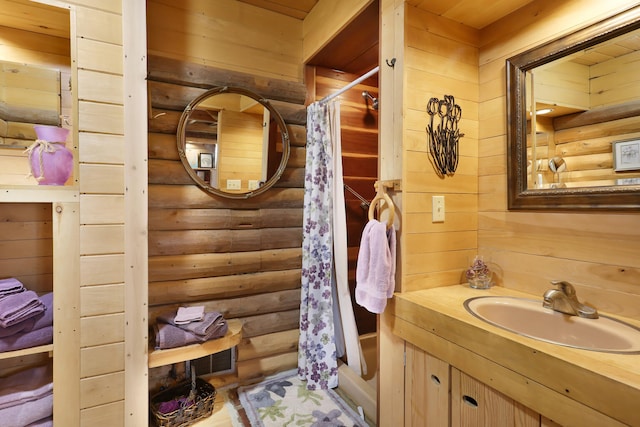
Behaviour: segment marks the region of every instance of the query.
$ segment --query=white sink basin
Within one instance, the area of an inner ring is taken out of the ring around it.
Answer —
[[[640,353],[640,328],[603,315],[596,319],[588,319],[564,314],[544,308],[541,301],[512,297],[487,296],[472,298],[465,301],[464,306],[471,314],[484,321],[493,325],[527,337],[559,345],[601,352],[624,353]]]

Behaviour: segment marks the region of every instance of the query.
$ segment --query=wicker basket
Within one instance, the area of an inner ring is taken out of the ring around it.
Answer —
[[[191,425],[197,421],[208,417],[212,414],[216,395],[216,391],[213,385],[193,375],[191,381],[186,381],[156,394],[151,398],[150,409],[157,427],[182,427]],[[159,412],[158,408],[161,403],[170,401],[185,398],[194,402],[172,412],[166,413]]]

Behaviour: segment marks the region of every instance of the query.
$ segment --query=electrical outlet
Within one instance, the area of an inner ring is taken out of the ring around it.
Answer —
[[[432,196],[432,222],[445,222],[445,203],[444,196]]]
[[[259,188],[260,187],[259,182],[259,180],[249,180],[248,183],[248,189],[251,190],[255,190]]]
[[[230,190],[237,190],[241,189],[241,180],[233,179],[228,179],[227,182],[227,189]]]

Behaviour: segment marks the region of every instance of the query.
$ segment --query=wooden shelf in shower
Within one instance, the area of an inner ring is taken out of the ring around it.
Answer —
[[[155,349],[152,343],[150,344],[148,356],[148,367],[152,368],[196,359],[220,352],[231,348],[239,344],[242,337],[242,322],[237,319],[231,319],[227,321],[228,325],[228,331],[223,337],[205,342],[201,344],[196,344],[168,349],[160,350]]]

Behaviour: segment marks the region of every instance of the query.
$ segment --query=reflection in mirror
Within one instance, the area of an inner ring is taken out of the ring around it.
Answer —
[[[619,185],[620,177],[613,169],[612,143],[617,140],[635,137],[634,128],[629,128],[629,120],[616,123],[613,119],[606,125],[597,125],[602,129],[599,133],[589,125],[570,127],[568,121],[575,120],[586,112],[606,114],[612,107],[628,105],[640,99],[640,75],[637,71],[640,64],[640,30],[636,30],[599,44],[527,71],[527,86],[526,97],[530,122],[528,126],[528,161],[543,160],[538,165],[550,164],[550,168],[537,167],[535,173],[530,176],[528,187],[532,185],[536,188],[558,187],[552,177],[562,172],[551,169],[553,158],[563,158],[565,187],[583,187]],[[626,179],[635,178],[640,184],[640,169],[625,175]],[[567,162],[572,165],[568,170]]]
[[[634,141],[640,147],[640,72],[640,6],[562,38],[507,59],[508,147],[509,151],[508,176],[509,209],[571,209],[583,207],[596,208],[640,208],[640,152],[633,158]],[[614,147],[623,141],[629,146],[624,161]],[[621,169],[615,166],[622,161],[629,165],[635,162],[637,166]]]
[[[34,125],[48,125],[59,126],[61,119],[61,70],[42,67],[34,65],[4,61],[0,61],[0,124],[0,147],[23,149],[32,144],[36,138]]]
[[[190,103],[182,114],[178,127],[177,141],[179,154],[186,170],[200,187],[211,193],[230,198],[247,198],[264,192],[279,179],[286,165],[289,155],[289,137],[284,121],[280,115],[267,100],[252,92],[241,88],[219,87],[206,92]]]

